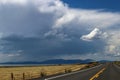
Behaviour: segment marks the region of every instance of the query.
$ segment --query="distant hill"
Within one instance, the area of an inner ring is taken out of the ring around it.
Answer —
[[[45,64],[43,63],[48,64],[68,64],[81,63],[87,63],[95,61],[91,59],[81,60],[80,59],[70,60],[58,59],[54,59],[52,60],[47,60],[40,63]]]
[[[52,60],[48,60],[39,62],[30,61],[29,63],[29,61],[23,62],[10,62],[0,63],[1,64],[83,64],[91,62],[92,62],[96,61],[91,59],[81,60],[79,59],[71,60],[57,59],[50,59]]]

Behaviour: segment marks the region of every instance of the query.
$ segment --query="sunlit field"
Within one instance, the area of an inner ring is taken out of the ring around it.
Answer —
[[[55,65],[53,66],[43,66],[29,67],[1,67],[0,70],[0,80],[24,80],[36,78],[41,77],[52,75],[56,74],[69,72],[74,71],[80,70],[81,69],[85,67],[86,66],[88,65]]]

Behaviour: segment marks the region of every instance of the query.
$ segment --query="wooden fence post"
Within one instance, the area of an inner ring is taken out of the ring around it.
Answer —
[[[25,80],[25,73],[23,73],[23,80]]]
[[[14,80],[14,75],[15,74],[11,73],[11,80]]]

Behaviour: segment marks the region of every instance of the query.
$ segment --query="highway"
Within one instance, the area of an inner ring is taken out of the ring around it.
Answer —
[[[103,64],[92,68],[79,71],[71,73],[60,75],[46,78],[42,79],[33,79],[36,80],[120,80],[120,67],[119,67],[116,65],[112,63],[106,63],[108,64]]]
[[[99,80],[120,80],[120,67],[119,67],[114,64],[109,64],[106,68],[106,70],[96,79]]]

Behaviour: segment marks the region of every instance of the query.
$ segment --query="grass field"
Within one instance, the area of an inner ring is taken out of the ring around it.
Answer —
[[[0,70],[0,80],[12,80],[11,77],[11,73],[13,73],[13,76],[14,80],[25,80],[39,77],[52,75],[55,74],[69,72],[79,70],[87,65],[56,65],[54,66],[43,66],[29,67],[1,67]]]
[[[119,67],[120,65],[120,61],[115,61],[114,63],[118,65]]]

